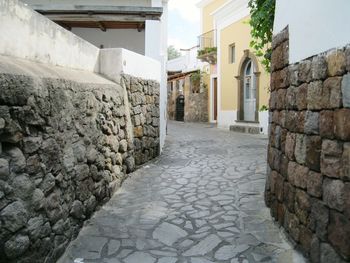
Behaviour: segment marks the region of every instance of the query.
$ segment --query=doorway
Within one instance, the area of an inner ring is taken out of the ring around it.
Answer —
[[[216,121],[217,121],[217,94],[218,96],[217,91],[217,78],[215,78],[217,77],[213,78],[213,103],[212,101],[213,109],[213,120]]]
[[[256,87],[255,80],[253,72],[254,70],[254,66],[252,60],[248,59],[246,63],[244,70],[243,81],[244,79],[243,88],[243,96],[244,104],[243,111],[244,121],[255,121],[256,105]]]

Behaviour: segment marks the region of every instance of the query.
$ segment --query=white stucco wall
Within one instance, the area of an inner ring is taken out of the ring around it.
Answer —
[[[41,5],[60,6],[64,6],[70,8],[75,5],[97,5],[106,6],[110,5],[119,6],[151,6],[151,0],[58,0],[21,0],[29,4]]]
[[[144,55],[145,53],[145,31],[139,32],[135,29],[107,29],[105,32],[99,29],[89,28],[72,28],[72,32],[77,35],[93,44],[97,47],[104,46],[104,48],[123,48],[128,49],[137,53]]]
[[[184,72],[199,69],[203,70],[208,64],[209,63],[202,62],[198,59],[197,58],[197,54],[198,48],[192,48],[191,50],[185,51],[183,56],[167,61],[167,70],[170,71],[182,71]]]
[[[98,71],[98,59],[99,49],[70,32],[64,29],[45,17],[37,13],[20,1],[16,0],[0,0],[0,54],[33,61],[43,63],[76,69],[92,71]]]
[[[126,74],[141,78],[146,79],[156,80],[157,82],[161,82],[161,66],[160,62],[156,60],[136,53],[125,49],[119,48],[115,48],[111,49],[102,49],[100,53],[100,73],[115,81],[119,81],[120,74]]]
[[[274,29],[274,34],[278,33],[289,24],[289,49],[290,47],[289,56],[290,63],[294,63],[309,57],[323,52],[333,48],[340,47],[350,43],[350,0],[295,0],[291,1],[283,0],[276,0],[276,7]]]

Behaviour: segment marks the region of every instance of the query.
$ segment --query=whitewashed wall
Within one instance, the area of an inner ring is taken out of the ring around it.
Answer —
[[[77,35],[98,47],[104,46],[104,48],[123,48],[128,49],[137,53],[144,55],[145,53],[145,31],[139,32],[135,29],[108,29],[105,32],[99,29],[89,28],[72,28],[72,32]]]
[[[107,5],[126,6],[151,6],[151,0],[21,0],[29,4],[42,5],[46,5],[48,4],[52,6],[65,6],[69,8],[73,7],[75,5],[99,5],[104,6],[102,5],[109,6]]]
[[[323,52],[336,47],[342,47],[350,42],[350,0],[296,0],[290,1],[284,0],[276,0],[276,8],[274,28],[274,34],[278,33],[289,24],[289,49],[290,47],[289,57],[290,63],[294,63],[309,57]]]
[[[29,60],[42,63],[77,69],[92,71],[98,71],[98,59],[99,49],[70,32],[64,29],[45,17],[35,12],[19,0],[0,0],[0,54]]]
[[[208,64],[209,63],[202,62],[198,59],[197,58],[197,54],[198,48],[193,48],[187,51],[184,51],[184,55],[180,57],[170,60],[167,63],[167,70],[170,71],[182,71],[184,72],[199,69],[204,69]]]

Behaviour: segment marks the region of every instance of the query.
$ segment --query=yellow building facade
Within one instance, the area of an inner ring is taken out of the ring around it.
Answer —
[[[250,34],[248,0],[203,0],[196,5],[200,8],[201,18],[201,34],[199,38],[200,50],[204,50],[199,54],[199,58],[209,63],[210,71],[210,77],[207,81],[208,88],[209,121],[216,123],[220,127],[242,130],[249,126],[249,130],[261,133],[267,133],[268,121],[268,111],[261,111],[264,106],[268,105],[269,95],[269,87],[270,77],[254,54],[253,50],[249,46],[251,39]]]

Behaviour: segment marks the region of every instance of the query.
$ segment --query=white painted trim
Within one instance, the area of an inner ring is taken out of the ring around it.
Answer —
[[[214,78],[218,78],[218,76],[217,74],[214,74],[210,75],[210,99],[209,103],[210,117],[210,122],[213,123],[217,123],[217,120],[214,120]],[[217,103],[217,107],[218,107],[218,101]],[[217,108],[217,113],[218,113],[218,109]]]
[[[237,111],[235,110],[232,110],[228,111],[220,111],[220,114],[218,118],[218,127],[223,128],[224,128],[228,129],[231,125],[235,125],[236,123],[237,115]]]
[[[217,30],[220,30],[236,22],[249,15],[250,13],[248,6],[248,0],[236,0],[228,2],[224,7],[226,8],[220,9],[213,13],[214,24],[216,25]]]
[[[214,1],[215,0],[202,0],[200,1],[195,5],[199,8],[202,8]],[[172,0],[175,1],[177,0]]]

